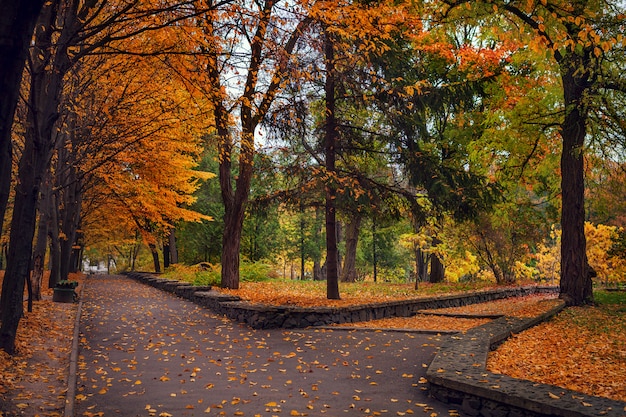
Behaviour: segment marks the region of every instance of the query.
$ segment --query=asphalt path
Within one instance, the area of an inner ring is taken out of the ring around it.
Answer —
[[[458,415],[450,407],[429,397],[424,378],[426,369],[440,343],[438,336],[404,332],[361,330],[298,329],[255,330],[231,321],[193,303],[122,276],[92,276],[86,279],[80,323],[78,369],[74,416],[157,416],[161,417],[196,416],[387,416],[409,415],[440,416]]]

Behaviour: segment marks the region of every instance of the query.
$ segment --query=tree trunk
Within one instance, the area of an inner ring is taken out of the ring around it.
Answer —
[[[430,258],[431,263],[430,280],[431,283],[436,283],[443,282],[445,277],[445,269],[443,264],[441,260],[437,255],[433,253]]]
[[[325,108],[325,160],[327,180],[325,184],[326,198],[325,205],[326,227],[326,265],[327,299],[340,299],[338,284],[338,258],[336,216],[336,199],[335,168],[336,148],[338,132],[335,116],[335,80],[334,57],[334,47],[330,32],[326,31],[324,44],[326,73],[325,90],[326,101]]]
[[[154,265],[155,273],[159,273],[162,271],[161,270],[158,251],[155,243],[149,243],[148,245],[152,255]]]
[[[50,245],[50,274],[48,284],[48,288],[53,288],[61,279],[61,253],[59,236],[58,207],[58,198],[57,193],[53,192],[51,195],[50,218],[50,225],[48,229],[48,234]]]
[[[51,175],[50,169],[43,182],[41,189],[39,204],[39,216],[36,243],[33,253],[33,268],[31,276],[31,280],[33,291],[33,298],[37,301],[41,300],[41,288],[45,266],[45,257],[48,246],[48,235],[50,226],[51,214],[50,214],[53,209],[52,204]]]
[[[32,245],[35,229],[37,204],[42,177],[47,169],[51,147],[45,130],[35,132],[36,127],[32,118],[27,133],[24,147],[18,170],[19,181],[16,187],[14,208],[11,226],[10,240],[6,270],[2,288],[1,309],[0,348],[12,355],[15,351],[15,340],[19,323],[23,313],[23,298],[25,281],[29,276],[31,265]]]
[[[168,237],[170,253],[170,264],[176,264],[179,262],[178,257],[177,245],[176,238],[176,229],[177,228],[174,227],[170,228],[170,229]]]
[[[80,213],[82,200],[81,184],[77,177],[74,167],[71,167],[64,178],[62,179],[63,183],[59,184],[62,188],[63,201],[61,205],[62,207],[60,214],[61,219],[61,230],[64,237],[61,241],[60,245],[61,249],[61,266],[60,275],[62,280],[66,280],[73,269],[74,271],[77,258],[76,248],[80,249],[78,244],[79,238]],[[59,157],[59,162],[68,161],[64,158]],[[62,150],[60,154],[65,153]]]
[[[170,265],[170,252],[169,241],[163,244],[163,261],[164,269],[167,269]]]
[[[376,219],[374,216],[372,219],[372,246],[373,268],[373,278],[374,282],[377,282],[377,266],[378,262],[377,255],[377,236]]]
[[[430,256],[431,271],[430,269],[430,283],[436,283],[443,282],[445,277],[445,269],[442,261],[440,257],[434,252]],[[432,243],[433,248],[435,248],[442,243],[438,238],[434,237]]]
[[[0,57],[2,57],[2,65],[0,65],[0,109],[0,235],[2,235],[2,219],[4,219],[11,186],[12,156],[11,130],[20,89],[22,76],[34,27],[43,4],[44,0],[27,0],[21,1],[1,0],[0,5]]]
[[[358,240],[362,218],[361,214],[356,214],[352,216],[351,221],[347,224],[345,236],[346,246],[346,253],[345,253],[341,279],[342,282],[355,282],[358,280],[358,276],[356,268],[356,263]]]
[[[50,53],[48,48],[52,35],[52,23],[57,15],[54,2],[43,9],[41,22],[36,31],[36,37],[31,60],[31,86],[29,94],[25,141],[18,169],[18,182],[15,189],[15,198],[11,229],[7,268],[2,288],[1,309],[0,348],[11,354],[15,351],[15,339],[18,326],[23,313],[23,296],[25,280],[29,278],[31,266],[32,246],[35,229],[38,198],[42,179],[48,169],[53,148],[53,129],[58,116],[58,110],[62,88],[62,79],[69,63],[64,49],[67,45],[67,39],[61,34],[59,44],[65,46],[59,48],[54,56],[53,70],[44,64],[44,55]]]
[[[570,52],[560,63],[564,94],[565,118],[561,127],[561,132],[563,147],[561,157],[561,173],[562,203],[561,226],[562,230],[561,245],[561,269],[560,296],[569,305],[580,305],[593,303],[592,280],[586,252],[586,239],[584,231],[585,210],[584,205],[584,141],[586,133],[587,112],[584,106],[584,96],[589,87],[588,72],[583,69],[589,68],[589,60]]]

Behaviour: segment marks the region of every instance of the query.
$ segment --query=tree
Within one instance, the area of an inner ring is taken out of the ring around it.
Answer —
[[[1,0],[0,5],[0,56],[2,60],[0,67],[0,116],[0,236],[2,231],[2,225],[10,192],[12,163],[11,134],[14,116],[19,94],[23,70],[25,65],[29,47],[35,24],[44,3],[44,0],[32,0],[15,2],[10,0]]]
[[[16,189],[6,273],[3,283],[1,310],[0,348],[13,353],[16,333],[22,313],[23,287],[29,273],[36,216],[36,207],[42,180],[50,164],[56,138],[55,133],[66,134],[71,128],[71,123],[65,125],[59,117],[61,113],[61,103],[67,86],[65,78],[71,69],[89,54],[108,46],[147,31],[159,29],[182,18],[175,16],[165,21],[159,20],[163,12],[173,10],[167,5],[160,5],[156,8],[138,1],[108,7],[98,2],[82,2],[71,0],[60,0],[46,3],[42,10],[39,23],[36,27],[29,63],[31,67],[24,144],[18,170],[19,181]],[[116,30],[109,30],[117,24]],[[128,19],[130,13],[134,19]]]
[[[618,44],[615,28],[621,24],[623,12],[621,5],[611,5],[606,2],[578,0],[569,3],[556,0],[541,2],[490,2],[486,4],[478,4],[473,11],[480,13],[502,13],[525,24],[522,30],[530,29],[536,37],[536,47],[547,51],[555,61],[560,75],[563,95],[560,135],[562,140],[561,161],[561,185],[562,199],[561,222],[562,227],[561,250],[561,286],[560,295],[568,305],[579,305],[593,302],[592,283],[592,273],[587,260],[584,227],[585,212],[584,203],[584,147],[589,125],[589,115],[592,108],[594,93],[601,91],[625,91],[623,76],[612,68],[610,62],[602,59]],[[445,2],[454,9],[465,1]]]
[[[198,40],[198,52],[190,66],[197,66],[200,58],[205,57],[200,70],[205,72],[207,81],[207,94],[212,105],[219,150],[219,174],[221,193],[224,206],[224,229],[222,243],[222,287],[236,289],[239,285],[239,256],[244,217],[252,180],[254,156],[256,152],[255,137],[258,128],[267,115],[288,74],[287,69],[297,47],[297,41],[310,22],[299,5],[295,4],[284,8],[276,0],[267,0],[254,3],[243,1],[224,2],[209,12],[198,15],[195,24],[199,33],[205,38]],[[234,76],[239,78],[236,82],[227,81]]]

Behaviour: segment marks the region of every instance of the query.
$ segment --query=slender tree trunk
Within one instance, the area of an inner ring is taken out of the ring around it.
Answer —
[[[26,136],[26,140],[18,170],[19,180],[16,187],[14,208],[11,226],[10,240],[6,272],[2,288],[1,309],[0,348],[13,355],[15,349],[15,340],[19,323],[23,313],[23,299],[25,280],[29,278],[31,266],[32,245],[35,229],[38,196],[42,178],[48,166],[51,147],[45,134],[46,130],[35,132],[35,126],[33,122]]]
[[[170,253],[169,240],[168,242],[163,244],[163,261],[164,269],[167,269],[170,265]]]
[[[53,209],[52,204],[53,200],[52,195],[53,193],[51,181],[51,177],[52,173],[48,170],[41,188],[39,204],[39,216],[36,243],[33,253],[33,270],[31,275],[31,279],[33,291],[33,298],[37,301],[41,300],[41,288],[45,266],[45,257],[48,246],[48,235],[51,224],[51,213]]]
[[[325,184],[326,196],[325,206],[326,226],[326,265],[327,299],[340,299],[338,284],[338,258],[336,212],[336,198],[335,169],[336,147],[338,134],[335,116],[335,79],[334,56],[334,47],[330,32],[326,31],[325,36],[325,62],[326,70],[325,93],[326,98],[325,111],[326,120],[325,127],[325,165],[328,179]]]
[[[67,177],[69,183],[63,189],[63,201],[61,215],[61,220],[62,230],[64,237],[61,241],[61,268],[60,272],[62,280],[68,279],[69,274],[74,268],[77,258],[76,252],[79,234],[80,214],[82,200],[81,185],[74,172]],[[75,171],[72,167],[70,170]]]
[[[352,216],[351,221],[347,224],[345,236],[346,246],[346,253],[345,253],[341,279],[342,282],[356,282],[358,278],[356,267],[356,258],[357,254],[358,240],[362,218],[361,214],[356,214]]]
[[[48,284],[48,288],[53,288],[61,279],[61,254],[59,234],[58,207],[58,194],[54,191],[51,195],[50,216],[50,225],[48,229],[48,233],[50,245],[50,274]]]
[[[1,309],[0,348],[11,354],[15,351],[16,332],[23,313],[23,296],[25,280],[30,278],[32,245],[35,229],[38,197],[42,180],[49,166],[53,145],[53,129],[58,116],[58,109],[62,87],[62,79],[69,63],[63,47],[57,50],[50,68],[44,64],[45,55],[50,53],[49,47],[52,35],[52,24],[56,16],[56,5],[52,3],[43,9],[41,22],[36,31],[36,38],[31,61],[31,83],[26,124],[25,142],[18,170],[18,183],[15,190],[15,200],[11,228],[7,268],[2,288]],[[58,43],[62,45],[65,40],[62,32]]]
[[[377,256],[378,258],[377,251],[377,234],[376,219],[374,216],[372,219],[372,246],[373,268],[373,278],[374,282],[377,282],[377,273],[378,261]]]
[[[168,237],[170,253],[170,263],[172,264],[176,264],[179,262],[178,257],[177,245],[176,238],[176,229],[177,228],[174,227],[170,228]]]
[[[11,186],[12,156],[11,133],[15,111],[20,89],[22,76],[34,27],[43,4],[44,0],[25,0],[21,1],[3,0],[0,3],[0,56],[2,60],[0,67],[0,235],[2,235],[2,219],[4,219]]]
[[[161,270],[158,251],[155,243],[149,243],[149,245],[148,245],[152,255],[154,265],[155,273],[159,273],[162,271]]]
[[[317,281],[321,281],[325,280],[325,276],[323,276],[322,267],[322,258],[321,260],[322,253],[322,247],[321,238],[323,225],[322,216],[322,211],[320,206],[316,206],[315,211],[315,220],[314,235],[315,249],[313,257],[313,264],[314,262],[313,271],[313,280]]]

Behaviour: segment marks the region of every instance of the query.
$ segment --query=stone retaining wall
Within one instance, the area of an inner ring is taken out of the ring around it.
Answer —
[[[539,317],[525,319],[508,317],[503,317],[481,326],[449,337],[440,350],[427,371],[427,377],[432,395],[439,400],[457,406],[464,415],[486,417],[544,417],[551,416],[568,417],[601,416],[622,417],[626,416],[626,403],[587,395],[559,387],[531,382],[489,372],[486,368],[487,357],[490,350],[508,338],[511,334],[520,332],[550,318],[564,308],[564,303]]]
[[[423,310],[461,306],[507,298],[547,292],[555,292],[557,287],[545,287],[529,286],[479,291],[466,294],[393,301],[345,307],[319,307],[273,306],[242,301],[239,297],[212,290],[208,287],[194,287],[185,282],[160,278],[146,273],[130,272],[125,275],[157,288],[174,293],[239,322],[244,323],[256,329],[279,328],[299,328],[366,321],[390,317],[410,317]]]

